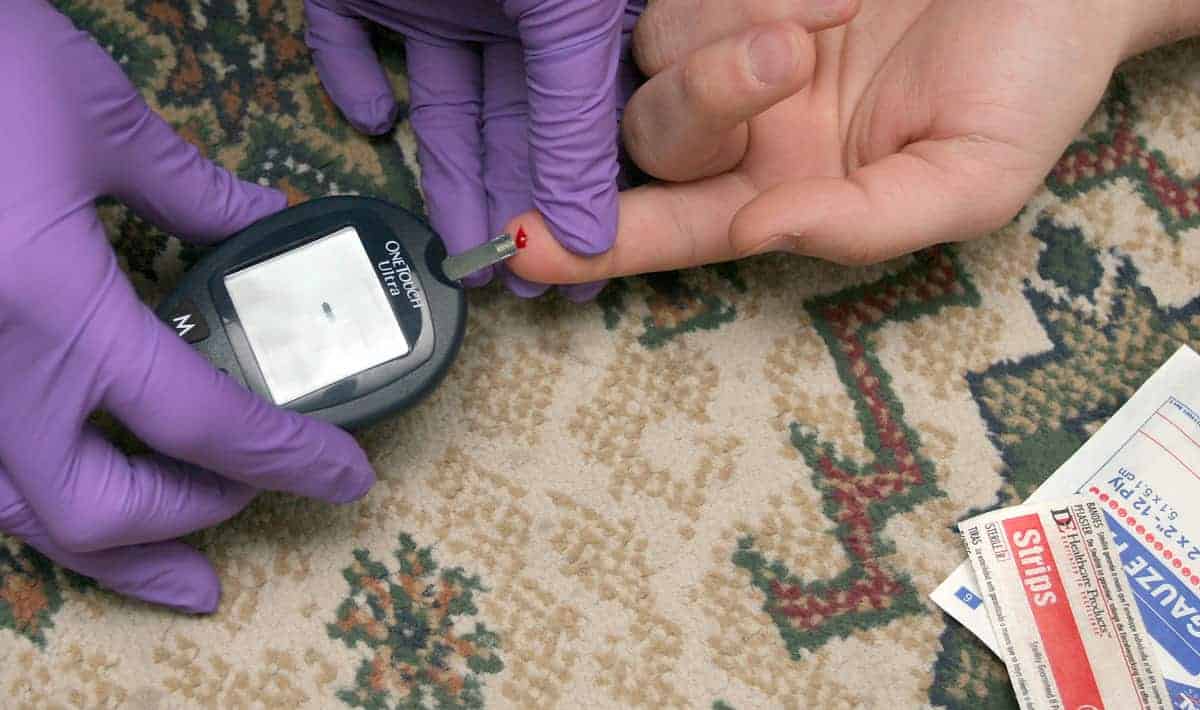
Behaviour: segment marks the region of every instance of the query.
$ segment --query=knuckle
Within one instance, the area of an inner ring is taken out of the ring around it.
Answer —
[[[115,546],[108,541],[114,538],[117,531],[113,516],[106,514],[102,507],[86,501],[68,502],[60,511],[60,515],[45,521],[50,538],[63,549],[75,553],[84,553]]]
[[[614,28],[623,15],[626,4],[624,0],[576,0],[572,2],[562,2],[555,0],[524,0],[515,2],[509,0],[503,4],[505,13],[520,25],[528,21],[535,21],[540,26],[546,28],[553,40],[567,40],[582,27],[591,30]]]
[[[642,170],[654,174],[658,161],[657,143],[654,139],[650,116],[647,115],[645,102],[641,100],[642,94],[638,94],[631,101],[623,117],[621,126],[623,143],[630,157]]]
[[[776,76],[766,83],[755,71],[753,61],[749,55],[741,62],[742,72],[741,80],[758,91],[769,88],[784,95],[789,95],[806,83],[815,61],[815,47],[807,29],[796,22],[784,20],[770,23],[764,33],[769,33],[780,47],[788,47],[788,52],[777,57],[773,63]]]
[[[33,519],[32,511],[23,500],[18,499],[10,501],[0,501],[0,532],[18,536],[29,526]]]
[[[658,45],[659,39],[659,32],[644,14],[634,28],[632,40],[632,50],[635,63],[647,76],[652,76],[660,72],[664,67]]]
[[[714,75],[708,68],[702,54],[696,54],[689,58],[681,67],[679,82],[680,91],[686,106],[697,115],[706,116],[710,115],[721,108],[716,96],[717,84],[714,80]]]
[[[672,62],[672,56],[679,37],[686,36],[672,19],[674,15],[668,10],[677,10],[679,3],[674,3],[675,7],[661,0],[651,4],[638,20],[633,33],[633,46],[634,56],[639,66],[647,75],[652,76],[666,69]]]

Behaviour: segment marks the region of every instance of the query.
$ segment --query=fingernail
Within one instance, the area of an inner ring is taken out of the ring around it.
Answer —
[[[789,34],[779,30],[767,30],[757,35],[751,42],[748,50],[751,70],[756,79],[766,85],[774,85],[784,83],[792,77],[797,63],[795,48]]]

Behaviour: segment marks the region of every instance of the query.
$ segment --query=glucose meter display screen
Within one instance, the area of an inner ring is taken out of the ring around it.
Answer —
[[[349,227],[225,277],[224,283],[274,402],[282,406],[363,371],[409,354],[410,346],[395,318],[388,296],[380,285],[373,266],[355,228]]]

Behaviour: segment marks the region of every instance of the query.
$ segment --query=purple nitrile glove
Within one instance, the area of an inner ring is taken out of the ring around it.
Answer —
[[[117,264],[93,204],[98,195],[115,196],[168,230],[203,243],[212,242],[286,206],[280,193],[241,182],[206,160],[150,110],[107,53],[43,0],[7,0],[0,30],[0,260],[0,532],[22,539],[54,560],[124,594],[191,612],[213,612],[220,597],[220,585],[207,559],[175,538],[227,519],[245,507],[259,489],[289,491],[338,503],[364,496],[375,476],[364,454],[349,435],[326,424],[277,409],[217,371],[142,304]],[[86,420],[97,409],[107,410],[161,455],[128,457],[115,450]]]
[[[389,82],[371,47],[365,21],[375,22],[405,35],[412,123],[418,139],[423,189],[431,220],[452,255],[462,253],[500,233],[512,218],[536,207],[557,239],[573,252],[592,256],[609,250],[617,232],[618,111],[632,92],[635,71],[628,50],[632,30],[647,0],[306,0],[309,25],[307,39],[326,89],[349,121],[368,134],[387,132],[396,119],[398,107]],[[537,296],[547,288],[521,279],[502,267],[497,268],[509,289],[521,296]],[[590,300],[604,284],[581,284],[561,289],[572,301]],[[492,268],[466,279],[467,286],[481,286],[493,278]]]

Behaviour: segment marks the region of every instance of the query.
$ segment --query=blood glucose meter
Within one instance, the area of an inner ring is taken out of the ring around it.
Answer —
[[[356,197],[331,197],[308,202],[265,219],[222,243],[185,276],[176,291],[159,306],[159,316],[222,371],[276,404],[353,430],[413,405],[440,383],[457,354],[464,335],[467,308],[464,291],[456,281],[466,273],[446,274],[502,260],[516,251],[512,238],[501,237],[473,252],[448,261],[440,239],[419,220],[399,207],[379,200]]]

